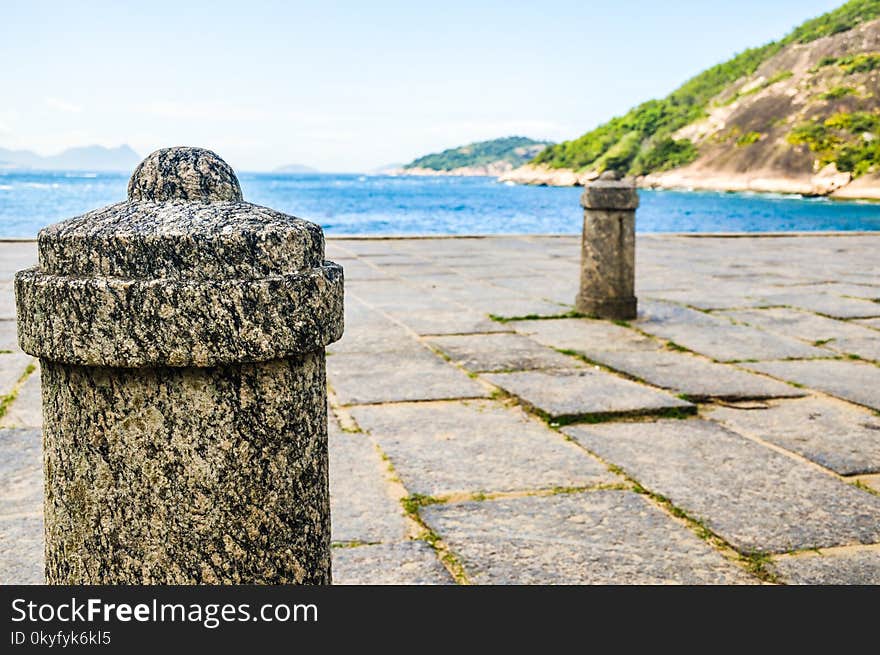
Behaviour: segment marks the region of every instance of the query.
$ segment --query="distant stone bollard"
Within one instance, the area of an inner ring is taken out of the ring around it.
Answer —
[[[234,171],[213,152],[192,148],[172,148],[154,152],[137,167],[129,183],[127,200],[42,229],[38,237],[39,265],[15,276],[21,349],[41,359],[43,385],[46,565],[49,584],[327,583],[331,582],[325,359],[324,346],[340,338],[343,330],[343,273],[340,266],[324,260],[324,238],[320,226],[244,201]]]
[[[620,179],[616,173],[607,170],[598,180],[586,186],[581,200],[584,211],[580,288],[576,301],[576,308],[579,312],[599,318],[621,320],[632,319],[637,316],[637,300],[634,293],[635,241],[635,211],[639,203],[638,194],[632,181]]]

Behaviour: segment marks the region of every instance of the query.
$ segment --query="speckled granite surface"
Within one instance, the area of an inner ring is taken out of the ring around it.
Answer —
[[[135,200],[167,200],[174,199],[197,200],[228,200],[237,201],[242,199],[242,192],[236,176],[232,168],[212,151],[201,148],[185,147],[162,148],[147,156],[136,168],[129,182],[128,189],[128,197]]]
[[[331,263],[297,274],[242,280],[195,281],[170,279],[138,280],[47,275],[35,269],[20,272],[16,278],[20,346],[25,352],[44,358],[79,364],[126,367],[160,365],[203,366],[246,361],[264,361],[322,348],[340,337],[343,329],[343,274],[340,266]]]
[[[46,489],[47,578],[50,583],[329,583],[330,533],[323,353],[301,358],[218,368],[115,369],[43,363],[44,424]]]
[[[308,583],[330,583],[330,528],[325,357],[324,346],[341,337],[343,326],[343,268],[324,259],[324,241],[320,226],[242,201],[237,179],[227,164],[208,150],[181,148],[154,152],[136,170],[129,185],[129,200],[43,229],[38,237],[39,266],[16,274],[19,340],[23,351],[41,358],[44,422],[46,581],[73,584]]]
[[[177,200],[161,202],[129,200],[111,205],[41,229],[38,243],[40,268],[43,272],[62,275],[103,276],[137,279],[175,278],[209,280],[231,278],[242,279],[295,273],[322,265],[324,257],[324,240],[320,226],[265,207],[244,202],[190,202]]]

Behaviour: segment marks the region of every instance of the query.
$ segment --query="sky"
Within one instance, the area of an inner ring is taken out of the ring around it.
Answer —
[[[842,4],[843,0],[740,0],[733,2],[630,0],[479,1],[282,1],[128,2],[0,0],[0,147],[30,149],[46,156],[71,146],[128,144],[142,155],[164,146],[189,145],[212,148],[238,170],[263,171],[294,162],[334,173],[370,171],[464,143],[514,135],[559,141],[576,137],[642,101],[667,94],[688,78],[746,48],[779,38],[799,23]]]

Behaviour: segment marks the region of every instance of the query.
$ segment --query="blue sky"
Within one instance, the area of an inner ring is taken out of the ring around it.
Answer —
[[[627,0],[527,2],[416,2],[246,1],[232,2],[43,2],[39,0],[0,0],[0,145],[50,154],[74,145],[128,143],[142,154],[166,145],[198,145],[213,148],[239,170],[268,170],[287,163],[307,164],[328,171],[365,171],[466,142],[516,134],[558,140],[573,138],[641,101],[665,95],[687,78],[745,48],[778,38],[800,22],[842,4],[842,0],[740,0],[733,2]]]

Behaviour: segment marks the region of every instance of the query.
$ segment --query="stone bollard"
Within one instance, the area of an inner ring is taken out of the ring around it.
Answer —
[[[320,226],[244,201],[233,170],[210,150],[173,147],[152,153],[137,167],[129,183],[127,200],[42,229],[38,236],[39,266],[19,272],[15,279],[20,347],[41,360],[44,425],[46,576],[50,584],[331,583],[326,394],[324,346],[340,338],[343,330],[343,273],[340,266],[324,260],[324,239]]]
[[[580,289],[576,299],[576,309],[581,313],[606,319],[623,320],[637,318],[637,300],[634,294],[635,240],[635,211],[639,203],[638,193],[632,180],[621,180],[616,172],[606,171],[594,182],[586,186],[581,199],[584,210]]]

